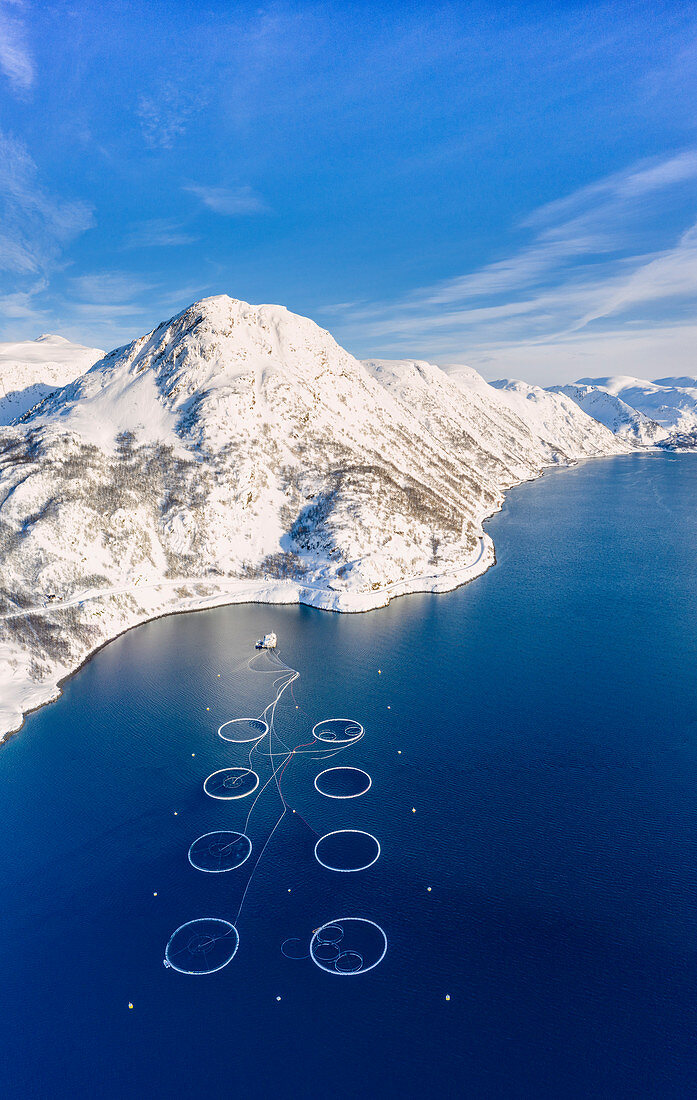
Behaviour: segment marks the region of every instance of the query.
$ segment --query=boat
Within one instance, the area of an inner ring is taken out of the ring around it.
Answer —
[[[256,642],[255,648],[260,649],[275,649],[277,644],[277,637],[275,633],[271,632],[266,634]]]

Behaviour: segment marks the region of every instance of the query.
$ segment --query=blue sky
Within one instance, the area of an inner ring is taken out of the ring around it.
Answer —
[[[52,331],[108,349],[150,329],[198,297],[222,292],[253,302],[278,302],[319,321],[357,356],[425,357],[440,363],[471,363],[488,377],[517,376],[543,382],[620,372],[652,377],[697,371],[697,8],[690,4],[314,3],[50,2],[0,0],[0,339],[17,339]]]

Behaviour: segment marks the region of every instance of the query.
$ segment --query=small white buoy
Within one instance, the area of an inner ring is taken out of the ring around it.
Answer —
[[[154,892],[153,895],[155,897],[159,896],[158,895],[157,892]]]
[[[448,1001],[450,1001],[450,995],[448,992],[445,996],[445,1000]]]
[[[412,809],[412,813],[416,813],[416,810],[413,806]]]
[[[276,999],[277,1002],[280,1002],[282,998],[280,997],[282,996],[277,996]]]
[[[288,888],[288,893],[292,892],[291,891],[291,888]]]
[[[195,753],[192,753],[191,756],[194,757],[195,757]]]
[[[389,705],[387,705],[387,709],[391,709],[391,706]]]
[[[397,750],[400,755],[402,754],[402,750]]]
[[[176,811],[174,811],[174,816],[178,816],[178,812]]]
[[[427,892],[431,892],[432,890],[431,886],[428,886],[427,888]]]

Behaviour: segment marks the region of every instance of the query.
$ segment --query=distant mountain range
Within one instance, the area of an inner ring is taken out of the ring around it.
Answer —
[[[685,437],[697,429],[695,379],[665,380],[659,384],[604,379],[546,390],[520,382],[489,383],[468,367],[445,371],[425,361],[357,361],[314,323],[277,306],[254,306],[220,295],[196,303],[152,332],[86,366],[101,353],[52,337],[0,348],[6,414],[20,410],[0,431],[0,733],[19,727],[24,712],[56,696],[59,682],[100,645],[132,625],[169,612],[252,599],[264,602],[302,602],[334,610],[355,611],[378,607],[403,592],[450,589],[482,573],[494,560],[493,547],[481,525],[501,504],[505,490],[551,466]]]

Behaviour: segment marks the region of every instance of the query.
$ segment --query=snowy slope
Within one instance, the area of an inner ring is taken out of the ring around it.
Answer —
[[[57,335],[44,334],[35,340],[0,344],[0,426],[5,426],[25,413],[55,389],[63,386],[84,372],[103,355],[103,351],[73,343]]]
[[[640,446],[652,446],[669,435],[671,431],[639,410],[632,407],[616,394],[589,384],[575,383],[562,386],[549,387],[549,392],[565,394],[589,415],[604,425],[615,434]]]
[[[410,591],[445,590],[481,574],[493,561],[493,548],[481,522],[499,507],[506,487],[539,474],[545,465],[628,449],[570,400],[540,391],[520,404],[470,371],[449,376],[429,363],[358,362],[313,322],[277,306],[253,306],[222,296],[200,301],[140,339],[105,356],[84,375],[53,394],[20,423],[0,431],[0,732],[18,727],[23,712],[57,695],[57,683],[100,644],[136,623],[172,611],[252,599],[268,602],[303,602],[336,610],[357,611],[385,605],[392,596]]]
[[[553,392],[519,380],[499,380],[491,383],[492,387],[497,389],[510,408],[529,424],[534,434],[543,441],[558,461],[567,461],[607,453],[607,437],[609,429],[584,413],[574,401],[563,393]]]
[[[614,376],[597,378],[581,378],[577,384],[589,385],[619,398],[628,405],[657,422],[671,434],[683,433],[697,438],[697,379],[687,377],[673,378],[667,377],[652,381],[626,376]]]

